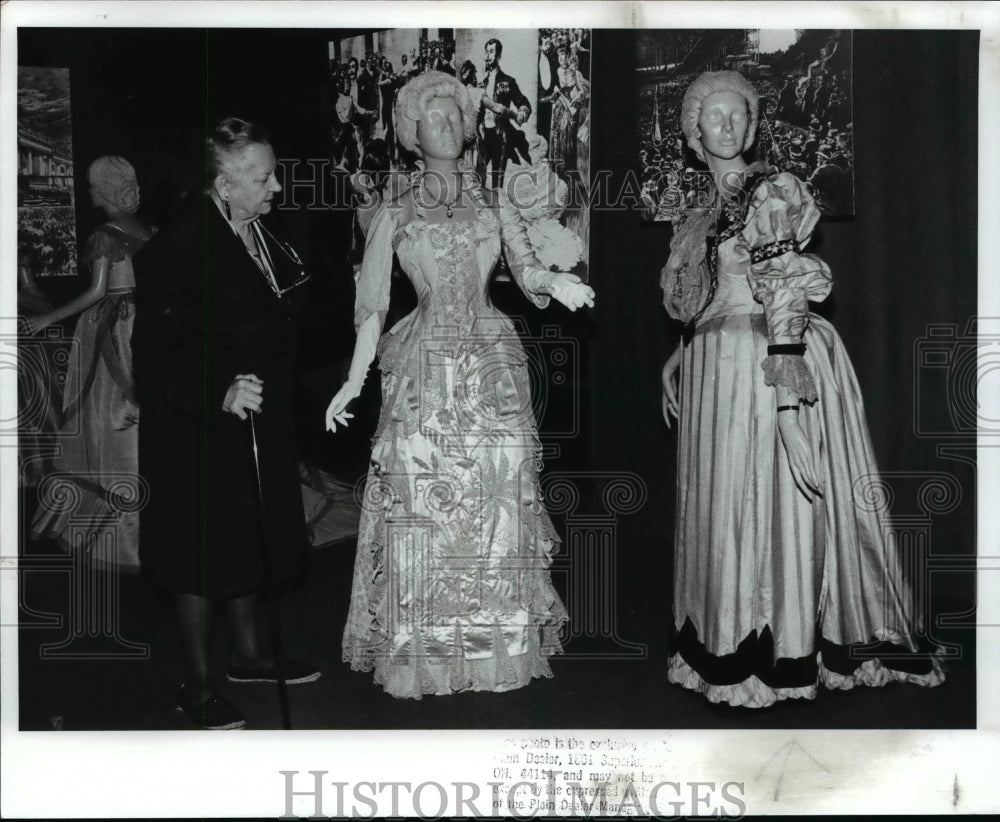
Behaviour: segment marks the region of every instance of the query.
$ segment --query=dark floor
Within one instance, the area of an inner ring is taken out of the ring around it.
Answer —
[[[661,508],[649,503],[645,519],[619,516],[611,567],[591,567],[591,578],[605,582],[604,609],[590,605],[579,614],[572,607],[565,654],[551,661],[555,677],[506,694],[474,693],[400,701],[385,695],[368,674],[352,672],[341,660],[341,638],[348,607],[355,546],[352,540],[315,550],[307,574],[281,598],[280,618],[285,652],[322,669],[319,682],[288,688],[293,729],[714,728],[971,728],[976,722],[975,638],[972,629],[936,629],[935,638],[958,646],[961,657],[950,664],[947,682],[935,689],[901,685],[833,693],[822,690],[815,701],[788,700],[763,711],[715,705],[666,681],[671,562],[669,529]],[[20,729],[25,730],[173,730],[191,727],[174,709],[181,668],[181,653],[170,600],[139,577],[93,572],[90,593],[66,573],[49,570],[22,572],[20,651]],[[339,385],[339,374],[316,371],[300,405],[300,430],[313,433],[300,444],[316,463],[351,485],[365,474],[377,410],[377,380],[369,380],[350,429],[327,436],[320,425],[331,385]],[[250,729],[274,729],[282,727],[275,686],[225,684],[224,691],[245,714]],[[96,615],[73,603],[99,601],[94,591],[119,590],[118,622],[121,643],[99,637],[107,632]],[[228,642],[225,620],[220,614],[214,639],[215,671],[223,672]],[[570,567],[564,548],[553,560],[553,581],[564,597]],[[47,553],[66,563],[54,547],[28,543],[21,559]],[[937,613],[967,612],[968,602],[935,602]],[[31,494],[21,500],[22,534],[34,508]],[[599,636],[614,633],[618,641],[588,639],[576,634],[589,630]],[[567,519],[555,515],[556,530],[567,537]],[[597,611],[607,615],[603,626],[588,625]],[[544,477],[561,465],[547,460]]]
[[[315,551],[308,575],[284,597],[280,613],[287,652],[320,668],[324,676],[316,683],[289,688],[292,723],[295,729],[628,728],[951,728],[975,726],[975,686],[974,643],[971,631],[941,633],[940,638],[964,645],[964,658],[950,666],[948,681],[936,690],[903,685],[836,693],[822,692],[814,702],[788,701],[762,711],[713,706],[701,697],[666,683],[666,617],[659,602],[642,609],[622,607],[617,630],[622,639],[647,645],[646,658],[614,659],[608,654],[617,648],[570,638],[567,656],[553,660],[554,679],[537,681],[522,690],[501,694],[467,694],[402,701],[384,695],[367,674],[352,672],[340,659],[340,642],[349,597],[354,545],[348,542]],[[78,730],[175,730],[189,727],[184,716],[173,711],[180,668],[180,651],[169,600],[153,591],[142,578],[94,572],[93,580],[98,586],[120,585],[119,636],[127,642],[149,644],[149,653],[126,659],[124,644],[84,636],[96,619],[70,607],[69,575],[29,570],[23,576],[22,617],[20,636],[20,728]],[[264,685],[226,685],[225,692],[243,711],[251,729],[281,728],[276,688]],[[219,619],[215,639],[216,670],[223,670],[227,640],[224,618]],[[59,645],[74,628],[80,637],[55,653],[104,655],[46,658],[45,645]],[[33,627],[47,614],[58,615],[61,626]]]

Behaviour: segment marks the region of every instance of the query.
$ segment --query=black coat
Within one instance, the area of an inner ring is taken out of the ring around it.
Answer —
[[[148,243],[135,258],[137,305],[132,344],[141,419],[139,429],[139,467],[149,487],[149,499],[141,514],[141,562],[154,581],[173,591],[216,597],[247,593],[296,574],[305,559],[306,541],[293,423],[293,320],[285,298],[279,298],[211,200],[205,199]],[[263,535],[260,526],[249,422],[221,410],[227,390],[235,375],[253,373],[264,381],[262,411],[255,419],[265,506]],[[264,571],[262,537],[270,558],[270,581]]]
[[[530,163],[527,140],[524,133],[509,116],[500,115],[496,117],[496,127],[501,146],[500,168],[505,170],[509,162]],[[517,109],[525,108],[530,117],[532,109],[530,101],[520,89],[516,79],[505,73],[498,66],[494,80],[493,101]],[[481,178],[485,177],[487,158],[481,149],[479,156],[477,170]],[[477,117],[477,130],[483,136],[486,107],[481,105]],[[480,83],[480,88],[488,89],[489,74]]]
[[[374,76],[366,70],[362,70],[357,77],[357,85],[358,89],[357,102],[360,107],[377,113],[378,107],[378,101],[377,84]]]

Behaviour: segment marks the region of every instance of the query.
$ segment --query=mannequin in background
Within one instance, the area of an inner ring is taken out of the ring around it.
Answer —
[[[84,247],[81,261],[90,265],[91,281],[85,292],[53,311],[24,320],[32,334],[79,313],[64,388],[61,454],[53,460],[54,470],[63,475],[57,484],[72,482],[80,501],[70,509],[58,503],[59,489],[42,485],[40,504],[31,528],[33,537],[50,539],[71,550],[70,518],[92,517],[96,524],[86,546],[97,563],[134,572],[138,570],[139,516],[134,504],[141,496],[137,452],[139,414],[134,388],[131,347],[136,285],[131,258],[155,232],[136,216],[141,198],[134,168],[122,157],[106,156],[93,161],[87,173],[93,205],[103,210],[108,220],[94,231]]]

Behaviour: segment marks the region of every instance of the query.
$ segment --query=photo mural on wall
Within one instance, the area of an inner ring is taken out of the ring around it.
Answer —
[[[854,212],[854,182],[852,93],[852,32],[844,30],[741,29],[733,30],[646,30],[637,37],[640,153],[638,163],[647,220],[664,221],[678,217],[699,187],[707,187],[703,166],[687,146],[680,129],[680,105],[689,83],[704,71],[738,70],[752,82],[760,95],[760,120],[754,152],[748,159],[765,160],[796,175],[809,186],[824,216],[851,216]]]
[[[69,83],[69,70],[64,68],[18,67],[17,143],[18,149],[17,201],[18,209],[18,266],[26,268],[31,276],[71,276],[77,273],[75,217]]]
[[[334,106],[331,116],[331,153],[334,167],[350,173],[379,170],[409,172],[415,169],[415,159],[396,143],[393,104],[398,90],[411,78],[431,69],[444,72],[464,83],[478,112],[476,137],[465,146],[464,165],[485,188],[503,188],[522,209],[529,239],[541,264],[554,270],[570,271],[586,279],[588,270],[590,166],[590,30],[580,29],[392,29],[329,42],[328,51]]]

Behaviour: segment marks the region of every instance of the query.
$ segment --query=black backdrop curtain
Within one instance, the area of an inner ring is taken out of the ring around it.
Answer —
[[[917,412],[947,422],[949,398],[944,381],[931,381],[916,357],[928,324],[953,324],[960,335],[976,310],[977,32],[878,31],[854,33],[855,218],[822,222],[812,249],[829,261],[835,276],[833,297],[818,310],[835,322],[858,371],[880,468],[888,472],[946,472],[959,482],[963,498],[952,512],[933,518],[932,551],[968,555],[975,551],[975,454],[966,461],[939,455],[945,436],[920,437],[914,432]],[[145,199],[144,212],[152,222],[165,223],[199,184],[191,159],[207,122],[227,111],[266,122],[280,158],[324,158],[332,103],[327,81],[327,41],[359,32],[307,30],[20,29],[19,63],[70,67],[79,238],[83,241],[99,220],[87,202],[86,167],[101,154],[121,153],[136,164]],[[494,286],[497,302],[524,316],[532,332],[556,321],[578,348],[581,370],[579,436],[561,442],[559,456],[546,462],[547,471],[629,472],[643,478],[649,497],[640,511],[621,517],[616,552],[622,609],[665,621],[668,617],[675,439],[660,419],[659,369],[678,336],[662,309],[658,278],[669,243],[669,226],[641,224],[635,201],[632,208],[592,214],[591,270],[599,306],[587,316],[574,316],[556,306],[545,314],[531,309],[506,286]],[[596,30],[592,42],[592,169],[610,171],[610,191],[622,184],[638,155],[634,31]],[[349,357],[351,280],[337,267],[334,217],[327,211],[283,213],[297,245],[308,249],[318,274],[332,278],[330,352]],[[948,574],[934,587],[938,601],[971,603],[972,575]],[[83,289],[84,276],[68,282],[42,281],[57,301]],[[893,514],[919,513],[920,507],[900,494]]]

